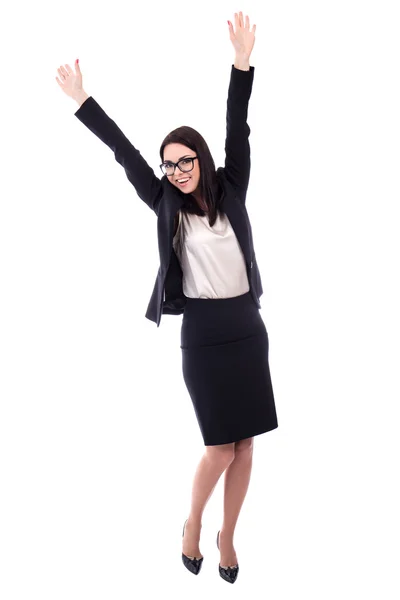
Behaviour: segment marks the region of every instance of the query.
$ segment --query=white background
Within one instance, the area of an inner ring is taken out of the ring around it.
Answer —
[[[399,453],[399,219],[399,36],[395,2],[326,1],[233,2],[80,2],[24,3],[2,11],[2,145],[0,239],[1,330],[0,427],[0,596],[4,600],[203,598],[253,597],[275,600],[399,599],[398,457]],[[270,339],[270,362],[279,428],[255,439],[253,475],[234,536],[241,571],[234,587],[219,578],[216,534],[222,523],[222,478],[205,510],[200,548],[205,558],[201,573],[195,578],[181,562],[182,526],[188,514],[193,475],[205,448],[181,371],[180,336],[181,317],[164,315],[159,328],[144,317],[158,270],[156,216],[139,198],[111,151],[73,115],[79,106],[56,84],[57,68],[80,59],[84,88],[112,118],[161,178],[159,148],[166,134],[180,125],[191,125],[205,137],[217,166],[224,166],[226,98],[234,55],[227,24],[240,9],[258,26],[250,64],[256,68],[248,115],[252,166],[247,203],[264,290],[261,311]]]

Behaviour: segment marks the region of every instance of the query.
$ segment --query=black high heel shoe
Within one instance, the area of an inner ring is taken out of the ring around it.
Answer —
[[[220,565],[219,566],[219,573],[222,579],[223,579],[228,582],[233,584],[236,580],[238,575],[239,569],[239,565],[237,564],[236,566],[232,567],[229,566],[225,568]],[[217,546],[219,550],[219,536],[220,530],[217,535]]]
[[[196,575],[200,572],[204,557],[199,558],[191,557],[186,556],[182,551],[182,560],[185,567],[192,573]],[[183,532],[182,537],[184,537],[184,533],[187,520],[186,518],[186,520],[183,528]]]

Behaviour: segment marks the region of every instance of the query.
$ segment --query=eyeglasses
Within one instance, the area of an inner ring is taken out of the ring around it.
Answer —
[[[188,157],[181,159],[178,163],[174,163],[171,161],[166,161],[160,165],[162,172],[168,176],[174,175],[177,165],[182,172],[186,172],[191,171],[194,167],[194,160],[199,158],[196,156],[194,157]]]

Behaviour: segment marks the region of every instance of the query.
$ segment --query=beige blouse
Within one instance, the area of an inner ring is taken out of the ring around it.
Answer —
[[[244,256],[233,229],[226,214],[218,213],[217,219],[213,227],[210,227],[207,215],[201,216],[180,211],[178,228],[173,240],[173,247],[177,256],[183,272],[183,292],[186,297],[195,298],[227,298],[239,296],[249,291],[249,284]]]

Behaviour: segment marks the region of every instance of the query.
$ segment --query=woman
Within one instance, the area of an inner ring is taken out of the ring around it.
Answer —
[[[268,360],[269,343],[266,329],[259,312],[259,298],[263,292],[252,240],[251,227],[245,205],[250,169],[249,127],[247,123],[247,112],[255,68],[249,66],[249,60],[254,44],[255,24],[250,32],[249,18],[241,13],[235,15],[235,31],[228,20],[230,38],[236,51],[235,62],[232,66],[227,105],[226,167],[216,169],[207,144],[200,134],[190,127],[180,127],[166,136],[160,148],[162,180],[157,177],[138,151],[92,97],[83,90],[80,66],[76,61],[76,73],[67,65],[57,70],[62,80],[56,79],[62,90],[80,104],[75,116],[91,131],[113,150],[116,160],[121,164],[139,196],[158,216],[158,239],[161,263],[146,316],[159,326],[162,314],[182,314],[181,343],[183,376],[191,398],[206,449],[194,477],[191,508],[183,529],[182,561],[191,573],[199,574],[203,560],[199,545],[203,511],[221,475],[225,472],[223,525],[217,536],[217,544],[220,551],[219,574],[225,580],[234,584],[239,568],[233,541],[235,527],[248,488],[252,466],[253,438],[278,426]]]

